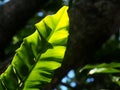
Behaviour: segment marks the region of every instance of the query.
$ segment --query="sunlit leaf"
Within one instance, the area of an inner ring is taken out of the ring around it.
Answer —
[[[81,69],[80,68],[80,72],[81,72],[87,69],[88,70],[89,70],[88,74],[92,74],[101,73],[120,73],[120,68],[119,70],[120,66],[120,63],[117,63],[113,62],[108,64],[106,63],[104,63],[96,65],[87,65]]]
[[[68,29],[69,21],[67,13],[68,6],[64,6],[54,15],[50,15],[45,18],[40,22],[35,25],[37,30],[31,35],[27,37],[23,40],[23,42],[20,47],[16,51],[16,53],[11,64],[7,69],[0,77],[0,90],[41,90],[45,85],[51,81],[54,71],[55,70],[62,65],[61,64],[61,63],[63,59],[66,48],[66,46],[68,35]]]
[[[90,70],[88,74],[92,74],[101,73],[120,73],[120,70],[119,70],[112,68],[95,68],[91,70]]]

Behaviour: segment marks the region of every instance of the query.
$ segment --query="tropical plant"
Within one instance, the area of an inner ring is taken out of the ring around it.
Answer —
[[[60,66],[63,59],[66,48],[66,44],[68,35],[68,28],[69,22],[67,12],[68,7],[67,6],[63,6],[55,15],[50,15],[45,18],[41,21],[35,25],[36,29],[36,31],[31,35],[25,38],[24,38],[23,42],[20,47],[16,51],[16,53],[13,59],[11,64],[10,64],[5,72],[1,74],[0,79],[0,90],[22,90],[20,89],[27,90],[41,90],[43,87],[45,85],[51,81],[55,69],[56,69]]]
[[[20,47],[16,51],[16,53],[11,63],[6,70],[6,71],[1,74],[0,79],[0,90],[42,90],[45,86],[47,84],[50,82],[54,74],[54,71],[61,66],[62,61],[66,50],[66,46],[68,38],[69,32],[68,33],[69,27],[69,20],[67,12],[68,7],[64,5],[57,13],[53,15],[50,15],[46,17],[41,21],[39,23],[35,24],[36,30],[33,34],[25,38],[24,38],[23,42]],[[111,80],[119,85],[120,85],[120,77],[115,74],[119,74],[120,63],[114,62],[110,62],[112,63],[105,63],[94,65],[87,65],[81,69],[80,67],[79,71],[76,76],[81,84],[81,85],[84,84],[85,88],[81,88],[81,90],[85,89],[88,90],[89,88],[89,84],[92,84],[96,76],[95,75],[105,74],[109,75]],[[104,54],[107,54],[110,50],[107,45],[107,48],[106,47],[102,50],[98,52],[98,58],[101,58],[104,51]],[[70,82],[69,80],[67,84],[62,83],[65,87],[65,85],[70,87],[68,84],[69,84],[72,83],[72,80],[75,81],[75,75]],[[115,45],[114,45],[112,42],[112,46],[117,46]],[[113,52],[115,48],[111,51],[112,52]],[[109,45],[111,45],[109,41],[109,44],[107,43]],[[83,78],[79,77],[82,76]],[[118,49],[119,48],[115,49],[118,50]]]

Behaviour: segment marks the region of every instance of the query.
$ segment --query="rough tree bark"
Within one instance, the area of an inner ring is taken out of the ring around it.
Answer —
[[[13,35],[24,26],[29,19],[46,4],[49,0],[9,0],[11,1],[1,6],[0,7],[0,58],[3,57],[4,52],[3,52],[5,48],[9,43],[11,40]]]
[[[92,57],[96,51],[100,48],[105,41],[109,39],[109,37],[118,29],[115,29],[119,26],[120,18],[119,20],[120,4],[120,0],[73,0],[74,2],[73,6],[68,10],[70,21],[70,28],[69,32],[70,34],[68,40],[67,48],[64,59],[62,65],[59,69],[57,69],[53,78],[51,82],[47,87],[47,89],[45,87],[45,90],[50,90],[54,90],[51,88],[54,88],[61,80],[61,78],[65,76],[70,69],[76,69],[79,67],[81,67],[91,62],[91,64],[95,62],[96,61],[93,61]]]

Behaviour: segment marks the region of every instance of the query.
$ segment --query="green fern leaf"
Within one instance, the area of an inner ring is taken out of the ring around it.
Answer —
[[[35,25],[37,30],[31,35],[25,38],[19,49],[16,50],[16,53],[13,59],[11,64],[4,73],[1,74],[0,79],[0,90],[41,90],[44,86],[45,85],[51,81],[54,71],[55,70],[60,66],[63,59],[66,48],[66,46],[68,35],[68,30],[69,22],[67,12],[68,7],[67,6],[63,6],[55,15],[50,15],[45,18],[40,22]]]

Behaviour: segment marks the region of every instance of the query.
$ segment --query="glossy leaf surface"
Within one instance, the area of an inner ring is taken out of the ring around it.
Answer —
[[[120,73],[119,67],[120,69],[120,63],[117,63],[113,62],[108,64],[106,63],[104,63],[96,65],[87,65],[80,70],[80,72],[81,72],[86,69],[89,70],[88,74],[95,74],[100,73],[98,74],[103,73],[109,74],[112,73],[110,74],[116,73]]]
[[[7,69],[0,77],[0,90],[41,90],[44,86],[45,85],[51,81],[54,71],[55,70],[60,66],[63,59],[66,48],[66,46],[68,35],[68,31],[69,21],[67,13],[68,6],[64,6],[54,15],[50,15],[45,18],[41,21],[35,25],[37,30],[31,35],[25,38],[19,49],[16,50],[16,53],[13,59],[11,64]]]

